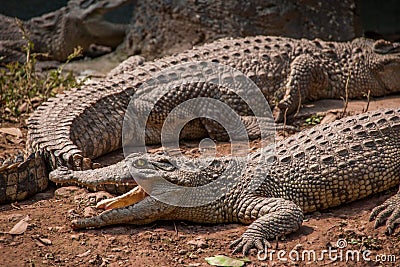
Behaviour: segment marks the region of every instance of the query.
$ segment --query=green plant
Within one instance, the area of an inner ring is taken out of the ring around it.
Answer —
[[[305,121],[304,125],[306,126],[311,125],[315,125],[320,124],[321,121],[323,117],[322,115],[314,114],[312,115],[310,116],[312,117],[307,118]]]
[[[66,64],[75,58],[81,55],[82,49],[79,47],[69,56],[66,62],[62,64],[56,69],[45,72],[36,72],[35,68],[38,54],[32,52],[34,48],[34,44],[29,40],[26,33],[21,24],[19,24],[24,38],[28,43],[23,48],[26,55],[26,63],[14,62],[6,64],[4,68],[0,68],[0,121],[12,117],[17,117],[23,113],[28,113],[32,111],[34,107],[32,100],[35,100],[35,104],[38,105],[57,93],[75,87],[80,86],[84,81],[77,81],[72,72],[66,72],[63,70]]]

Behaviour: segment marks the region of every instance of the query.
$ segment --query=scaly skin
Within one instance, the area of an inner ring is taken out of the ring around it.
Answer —
[[[212,61],[230,66],[244,73],[259,87],[271,106],[277,110],[279,120],[287,110],[287,114],[294,113],[303,102],[322,98],[337,98],[346,96],[345,88],[347,82],[347,93],[349,98],[363,97],[370,89],[371,96],[380,96],[400,91],[399,71],[400,67],[399,44],[365,39],[357,39],[351,42],[325,42],[318,40],[293,39],[277,37],[257,36],[238,39],[224,39],[172,56],[163,58],[159,60],[120,67],[116,75],[108,78],[56,96],[38,108],[28,121],[28,146],[31,152],[40,151],[44,157],[49,171],[61,166],[76,170],[83,170],[95,167],[91,160],[121,147],[122,126],[124,115],[130,99],[141,85],[159,71],[181,63],[200,61]],[[218,88],[201,83],[191,87],[186,85],[176,87],[176,92],[164,96],[167,107],[159,105],[160,110],[170,109],[183,101],[200,95],[213,97],[226,102],[236,111],[244,110],[242,115],[246,115],[246,108],[225,88]],[[210,133],[202,120],[191,127],[188,136],[194,138],[200,138]],[[8,182],[10,173],[19,173],[18,165],[7,169],[7,173],[2,173],[3,184],[15,187],[15,192],[20,191],[18,183]],[[147,136],[147,143],[159,143],[159,130],[156,126],[152,135]],[[6,197],[7,201],[21,200],[15,193]],[[0,195],[6,194],[5,188],[0,186]],[[162,121],[155,121],[159,126]],[[187,96],[182,92],[189,92]],[[21,180],[26,179],[20,175]],[[180,97],[170,97],[176,95]]]
[[[60,9],[29,20],[21,22],[21,25],[26,32],[27,36],[34,44],[34,52],[41,53],[49,53],[49,59],[60,61],[65,61],[72,53],[76,47],[81,46],[84,52],[88,51],[91,44],[95,44],[113,47],[114,48],[123,41],[127,29],[126,25],[107,22],[102,16],[111,11],[132,1],[133,0],[119,0],[115,1],[97,0],[84,1],[80,0],[73,0],[68,2],[67,6]],[[4,56],[3,62],[19,61],[24,62],[26,59],[26,55],[22,48],[27,45],[20,28],[15,19],[0,14],[0,56]]]
[[[178,168],[173,165],[174,158],[168,156],[132,154],[124,166],[114,165],[107,167],[108,172],[119,176],[120,182],[129,182],[132,178],[126,166],[132,166],[131,170],[135,177],[149,181],[161,177],[173,183],[190,187],[195,187],[222,179],[221,184],[226,185],[226,181],[234,181],[222,196],[205,205],[191,207],[165,204],[149,195],[135,204],[107,211],[97,216],[73,221],[73,228],[100,227],[117,224],[145,224],[160,220],[184,220],[202,223],[219,223],[238,222],[250,225],[242,237],[232,243],[236,252],[246,253],[253,247],[263,251],[269,239],[295,231],[301,226],[304,213],[325,209],[360,199],[400,184],[400,108],[374,111],[342,119],[329,124],[317,126],[294,135],[277,143],[275,153],[267,156],[262,149],[250,154],[247,158],[241,159],[248,164],[242,175],[234,168],[238,165],[228,165],[229,157],[215,159],[208,169],[201,169],[195,173]],[[371,220],[376,219],[376,227],[386,220],[388,233],[392,233],[400,216],[400,191],[371,213]],[[81,172],[75,172],[70,170],[54,172],[51,179],[56,182],[80,180],[86,176],[86,183],[96,183],[98,177],[104,176],[104,170],[97,169]],[[225,176],[223,172],[227,166],[238,175]],[[258,164],[258,160],[264,156],[273,164]],[[186,159],[186,162],[198,167],[199,159]],[[193,198],[198,199],[203,197],[200,190]],[[252,186],[258,182],[260,186],[253,190]],[[187,204],[184,197],[181,202]],[[184,195],[173,195],[178,198]]]

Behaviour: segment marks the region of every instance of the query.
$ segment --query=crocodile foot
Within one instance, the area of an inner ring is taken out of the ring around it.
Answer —
[[[388,199],[382,204],[374,208],[371,213],[370,217],[370,221],[375,220],[375,229],[381,225],[386,221],[386,226],[387,228],[386,233],[390,235],[395,231],[396,225],[400,224],[400,191],[395,195]]]
[[[99,202],[96,206],[96,208],[101,209],[107,210],[126,207],[134,204],[140,201],[146,197],[147,195],[145,191],[139,186],[136,186],[135,188],[124,194],[113,198],[105,199]]]
[[[230,248],[233,249],[233,254],[242,252],[245,256],[250,250],[250,249],[255,248],[257,249],[259,253],[265,251],[266,247],[272,247],[265,237],[261,236],[255,236],[244,233],[239,239],[237,239],[230,243]]]

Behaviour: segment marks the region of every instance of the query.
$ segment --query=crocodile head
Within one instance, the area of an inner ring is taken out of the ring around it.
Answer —
[[[104,15],[118,8],[133,2],[133,0],[112,0],[114,1],[106,0],[73,0],[68,2],[68,7],[70,11],[74,13],[74,15],[78,17],[83,20],[87,19],[91,17],[100,16]]]
[[[152,197],[160,201],[174,206],[191,207],[207,205],[219,199],[224,195],[229,194],[229,192],[242,177],[239,175],[233,175],[241,173],[243,165],[229,157],[225,157],[209,159],[164,156],[159,155],[143,156],[136,155],[127,157],[127,165],[132,175],[140,186]]]
[[[85,34],[90,36],[92,43],[113,47],[114,47],[120,44],[125,36],[126,32],[128,26],[124,24],[111,22],[105,19],[103,16],[125,5],[129,4],[134,0],[118,0],[114,1],[104,0],[74,0],[68,2],[68,8],[69,10],[68,19],[76,23],[75,27],[79,27],[85,30]]]
[[[219,183],[216,179],[224,169],[226,161],[222,160],[218,160],[210,162],[208,167],[204,166],[204,161],[200,159],[181,158],[184,162],[178,162],[179,158],[162,155],[152,155],[137,153],[132,153],[127,157],[125,162],[131,174],[135,179],[140,184],[130,191],[120,196],[114,198],[106,199],[98,203],[96,207],[102,209],[107,210],[131,206],[137,203],[142,203],[148,201],[152,201],[161,202],[168,206],[179,207],[195,207],[211,203],[221,197],[220,193],[225,190],[219,190],[219,187],[227,188],[228,182]],[[67,180],[70,173],[62,173],[63,170],[59,168],[57,171],[53,171],[51,180],[58,182]],[[178,167],[178,165],[185,165]]]
[[[387,41],[383,40],[379,40],[374,42],[373,47],[373,52],[375,53],[377,62],[379,66],[377,74],[377,78],[388,92],[400,92],[400,43],[394,43]]]

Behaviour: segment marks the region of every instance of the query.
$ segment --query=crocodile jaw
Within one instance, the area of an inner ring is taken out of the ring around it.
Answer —
[[[123,195],[108,199],[105,199],[99,202],[96,206],[96,208],[101,209],[107,210],[126,207],[134,204],[137,203],[142,200],[147,196],[147,194],[140,186],[136,186],[136,187],[124,194]]]

